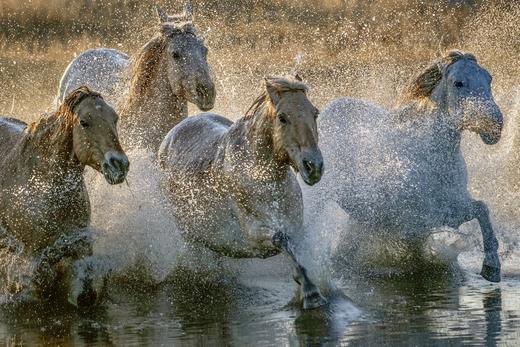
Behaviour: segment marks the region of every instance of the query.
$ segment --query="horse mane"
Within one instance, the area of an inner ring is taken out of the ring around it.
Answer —
[[[130,83],[129,98],[133,99],[134,96],[142,94],[147,90],[157,71],[157,67],[162,54],[166,47],[166,41],[163,35],[157,35],[144,45],[135,60],[133,65],[131,81]]]
[[[260,109],[265,106],[268,106],[270,111],[272,111],[273,106],[265,85],[267,82],[279,92],[296,91],[302,91],[305,93],[308,91],[308,87],[301,81],[291,76],[284,77],[266,77],[264,83],[264,90],[260,96],[255,99],[255,100],[245,113],[244,119],[248,119],[253,117],[257,112]]]
[[[44,115],[38,120],[28,125],[27,130],[30,133],[35,137],[42,139],[46,137],[50,144],[58,142],[63,135],[59,132],[52,132],[52,130],[58,122],[60,128],[68,128],[72,126],[74,121],[74,113],[75,109],[81,102],[87,98],[102,98],[101,94],[92,90],[86,86],[80,86],[67,95],[65,99],[56,112],[49,115]],[[37,135],[41,133],[41,137]]]
[[[444,72],[449,66],[461,60],[468,60],[477,62],[476,58],[473,54],[457,50],[450,50],[443,56],[435,61],[421,73],[415,77],[405,90],[403,99],[406,102],[421,100],[429,97],[442,78]]]
[[[96,92],[92,90],[86,86],[80,86],[67,95],[65,99],[58,109],[58,114],[73,113],[75,108],[85,99],[90,97],[95,98],[99,98],[103,99],[100,93]]]

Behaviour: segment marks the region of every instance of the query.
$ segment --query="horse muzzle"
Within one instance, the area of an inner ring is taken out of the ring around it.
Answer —
[[[501,130],[494,130],[492,131],[486,132],[482,132],[479,134],[483,142],[488,145],[492,145],[497,144],[501,137]]]
[[[209,83],[198,83],[195,89],[195,95],[192,102],[197,105],[198,108],[202,111],[207,111],[211,110],[214,106],[216,95],[215,85],[211,82]]]
[[[108,183],[113,185],[122,183],[125,179],[127,175],[129,168],[129,161],[126,155],[119,152],[110,151],[105,154],[104,159],[102,166],[102,172],[105,178]]]
[[[503,116],[497,104],[492,100],[481,101],[479,100],[468,103],[470,111],[472,111],[473,115],[469,117],[468,125],[467,128],[479,134],[484,143],[490,145],[496,144],[500,140],[503,127]]]
[[[308,157],[302,159],[299,170],[301,176],[305,183],[311,186],[319,182],[321,179],[323,172],[323,160],[320,154],[319,156],[313,156],[312,158]]]
[[[480,130],[478,133],[485,144],[490,145],[496,144],[500,140],[503,127],[503,120],[501,112],[498,110],[491,115],[487,114],[487,117],[481,122],[482,126],[481,125]]]

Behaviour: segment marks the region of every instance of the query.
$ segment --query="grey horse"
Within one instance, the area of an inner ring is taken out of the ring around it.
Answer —
[[[324,198],[335,201],[358,223],[370,229],[384,230],[399,233],[419,241],[433,229],[445,226],[457,228],[464,223],[477,218],[481,228],[485,254],[481,274],[486,280],[500,282],[500,263],[497,251],[498,243],[491,225],[488,209],[484,202],[473,200],[467,188],[468,180],[465,162],[460,149],[461,131],[468,130],[478,133],[486,144],[495,144],[500,140],[503,123],[502,113],[494,100],[491,90],[491,75],[477,63],[475,56],[458,51],[450,51],[420,74],[409,87],[406,94],[406,105],[395,112],[389,112],[367,101],[344,98],[333,101],[323,109],[318,126],[322,140],[321,146],[329,171],[313,194],[323,194]]]
[[[123,141],[156,150],[167,132],[187,116],[187,102],[193,102],[203,111],[212,110],[216,94],[211,72],[207,60],[207,49],[202,39],[198,36],[192,21],[192,11],[191,4],[187,3],[184,14],[169,17],[161,8],[157,7],[160,24],[159,33],[143,46],[139,54],[132,58],[118,50],[103,48],[89,50],[82,53],[69,64],[61,80],[58,93],[58,102],[63,100],[67,93],[81,85],[85,85],[100,92],[118,111],[122,120],[121,129]]]
[[[218,115],[207,113],[188,118],[171,130],[162,143],[159,153],[159,162],[167,174],[166,187],[170,194],[174,214],[185,239],[193,244],[208,248],[219,255],[237,258],[266,258],[285,252],[294,263],[295,279],[300,285],[304,308],[315,308],[326,303],[319,290],[311,281],[294,251],[291,237],[303,231],[303,206],[301,191],[291,167],[298,172],[307,185],[313,185],[321,179],[323,163],[318,143],[316,121],[318,111],[307,98],[305,85],[294,77],[265,79],[265,90],[252,106],[246,116],[234,123]]]

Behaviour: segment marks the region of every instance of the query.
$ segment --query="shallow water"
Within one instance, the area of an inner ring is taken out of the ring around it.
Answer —
[[[107,302],[96,310],[78,311],[55,304],[41,307],[5,307],[0,318],[0,340],[7,345],[85,345],[94,346],[117,345],[147,345],[151,346],[192,345],[329,345],[348,343],[354,345],[516,345],[520,339],[520,299],[517,294],[520,286],[520,277],[506,277],[501,284],[491,284],[470,273],[464,273],[464,279],[420,276],[403,279],[351,280],[342,284],[343,290],[356,304],[357,308],[345,299],[338,299],[329,309],[304,312],[289,304],[293,291],[292,283],[278,276],[264,276],[238,279],[218,284],[189,282],[182,285],[171,283],[152,290],[136,290],[124,285],[112,289]]]
[[[520,345],[520,283],[516,247],[517,218],[502,208],[508,201],[517,206],[515,193],[497,198],[493,182],[478,185],[478,194],[488,201],[494,216],[494,224],[502,246],[503,280],[501,284],[491,284],[478,276],[482,253],[480,235],[477,223],[468,223],[460,229],[464,234],[444,233],[431,249],[441,249],[435,257],[442,262],[461,251],[458,259],[461,269],[455,268],[446,273],[424,267],[413,275],[399,276],[397,270],[379,271],[375,276],[355,276],[356,271],[345,271],[343,260],[361,259],[342,244],[346,240],[349,246],[360,241],[344,235],[349,231],[348,218],[333,205],[324,217],[330,228],[313,226],[314,233],[305,240],[313,246],[306,261],[313,260],[315,267],[311,271],[332,279],[348,298],[338,297],[331,298],[331,306],[321,310],[304,312],[292,303],[296,287],[291,279],[289,267],[281,256],[266,260],[228,261],[205,269],[211,276],[174,271],[172,267],[188,263],[182,256],[184,249],[161,192],[156,171],[145,169],[153,166],[149,154],[132,150],[133,170],[129,177],[129,186],[109,187],[99,175],[91,172],[87,175],[93,208],[93,225],[96,230],[95,254],[101,258],[110,255],[110,263],[120,278],[114,280],[103,304],[95,309],[77,310],[61,302],[40,305],[3,306],[0,312],[0,343],[9,346],[27,345],[92,346],[250,345],[259,346],[302,345],[337,345],[346,344],[363,346],[436,345]],[[380,269],[380,263],[391,264],[392,260],[369,247],[376,259],[363,259]],[[131,276],[135,261],[144,261],[144,272]],[[476,176],[484,177],[490,169],[482,165],[474,168]],[[460,238],[465,241],[462,246],[450,249]],[[397,250],[393,250],[389,256],[399,259]]]

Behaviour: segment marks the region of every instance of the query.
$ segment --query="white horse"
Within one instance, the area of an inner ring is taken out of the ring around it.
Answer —
[[[313,194],[323,194],[326,200],[334,200],[356,221],[369,229],[384,230],[423,237],[432,229],[445,226],[456,228],[468,221],[477,219],[481,228],[485,253],[481,274],[487,281],[500,282],[500,263],[497,251],[498,243],[491,225],[488,210],[484,202],[473,200],[468,191],[466,166],[460,149],[461,131],[468,130],[478,133],[486,144],[494,144],[499,141],[503,124],[502,113],[494,101],[491,90],[491,76],[477,61],[473,55],[457,51],[450,51],[420,74],[410,86],[407,95],[408,104],[396,112],[389,112],[369,102],[346,98],[335,100],[325,107],[320,118],[319,127],[322,149],[328,172]]]
[[[188,118],[171,130],[162,143],[159,153],[160,163],[168,174],[167,186],[178,225],[186,240],[211,250],[220,255],[236,258],[267,258],[285,251],[293,261],[295,269],[295,279],[300,285],[304,308],[313,308],[323,305],[325,301],[317,287],[308,278],[306,270],[297,259],[290,237],[303,231],[303,205],[301,191],[291,167],[298,172],[307,185],[313,185],[321,179],[323,164],[318,144],[316,121],[318,111],[306,97],[306,87],[299,79],[291,78],[266,78],[264,92],[251,107],[251,112],[235,123],[215,114],[208,113]]]
[[[157,7],[160,22],[159,33],[148,42],[135,57],[131,57],[117,50],[104,48],[94,49],[83,52],[69,64],[61,80],[59,88],[58,101],[62,101],[67,93],[81,85],[85,85],[103,94],[108,102],[115,106],[122,120],[121,129],[124,140],[156,150],[167,132],[187,116],[187,105],[188,101],[197,105],[201,110],[206,111],[213,108],[216,94],[211,72],[207,62],[207,49],[203,41],[197,34],[192,21],[192,11],[191,4],[187,3],[184,14],[169,17],[161,8]]]

